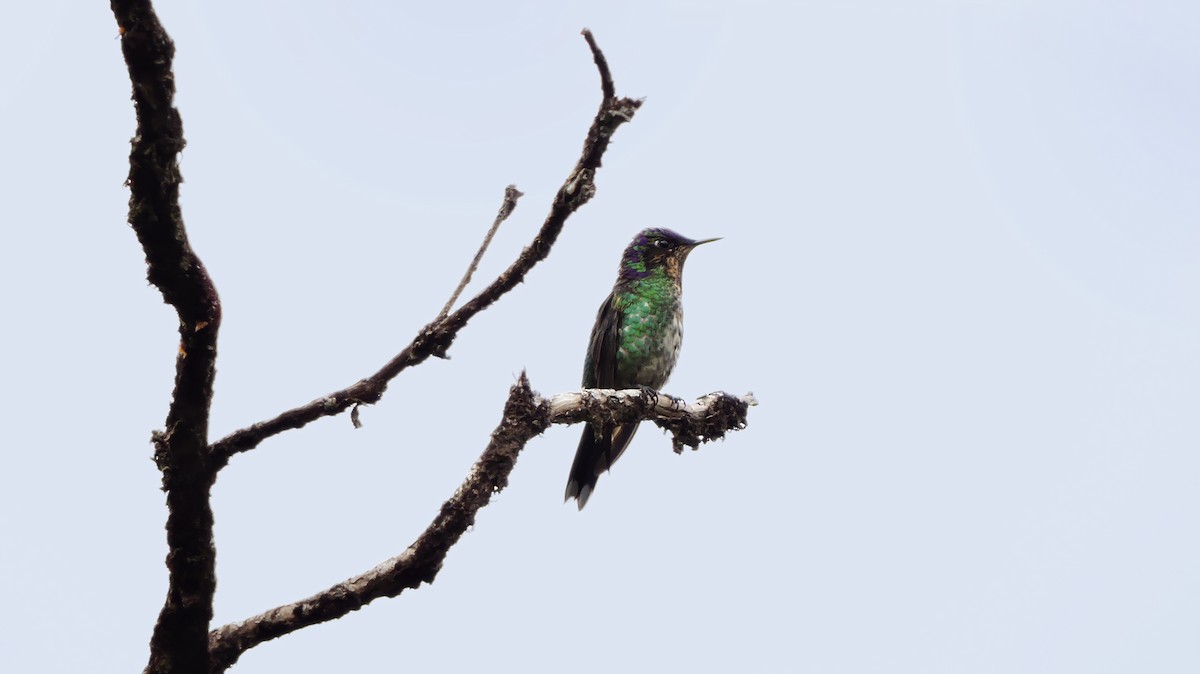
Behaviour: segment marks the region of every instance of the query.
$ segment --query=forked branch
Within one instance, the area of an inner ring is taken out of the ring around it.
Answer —
[[[521,282],[536,264],[547,257],[569,216],[590,200],[595,193],[594,177],[613,134],[619,126],[631,119],[641,104],[640,100],[617,97],[607,63],[589,30],[583,30],[583,34],[591,50],[601,78],[603,99],[591,125],[579,160],[556,194],[549,213],[538,233],[513,263],[488,286],[458,309],[424,327],[410,344],[374,374],[351,385],[269,419],[234,432],[211,446],[212,461],[218,470],[234,455],[252,449],[266,439],[290,429],[300,428],[320,418],[339,414],[352,406],[375,403],[381,398],[390,381],[406,369],[422,362],[431,356],[444,356],[459,332],[471,318],[491,305]]]
[[[745,427],[748,408],[757,403],[751,394],[739,397],[714,392],[692,403],[647,389],[619,391],[597,389],[561,394],[545,399],[532,391],[524,372],[511,390],[499,425],[492,434],[490,442],[457,491],[444,504],[429,526],[404,552],[359,575],[346,580],[308,598],[275,608],[241,622],[225,625],[210,633],[210,650],[214,674],[226,670],[249,648],[308,626],[337,619],[382,597],[393,597],[410,588],[434,581],[448,552],[474,522],[477,512],[505,487],[519,455],[527,442],[553,424],[631,422],[651,418],[661,425],[668,424],[677,448],[715,440],[729,431]]]

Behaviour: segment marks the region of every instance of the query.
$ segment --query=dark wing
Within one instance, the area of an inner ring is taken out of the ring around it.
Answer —
[[[584,430],[571,469],[564,499],[577,498],[579,510],[584,507],[600,475],[609,469],[629,444],[638,424],[621,425],[614,428],[595,428],[589,424]],[[621,319],[614,295],[610,294],[601,306],[592,332],[583,375],[583,387],[588,388],[618,388],[617,375],[617,353]]]
[[[617,347],[620,329],[620,313],[616,305],[614,294],[610,294],[600,306],[590,339],[582,380],[584,388],[610,388],[615,385],[617,374]]]

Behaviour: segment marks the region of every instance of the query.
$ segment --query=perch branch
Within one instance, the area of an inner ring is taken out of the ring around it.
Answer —
[[[166,561],[169,577],[168,593],[150,639],[151,654],[145,672],[207,672],[207,640],[215,588],[215,549],[213,545],[213,517],[208,498],[212,474],[208,464],[208,428],[221,309],[215,286],[188,241],[178,200],[181,177],[177,158],[185,144],[181,117],[174,105],[173,45],[148,0],[111,0],[111,7],[120,30],[122,50],[131,81],[138,130],[131,142],[129,185],[129,221],[145,253],[148,279],[176,311],[179,321],[180,342],[176,363],[175,383],[164,430],[152,433],[155,461],[161,473],[168,509],[166,528],[169,551]]]
[[[728,431],[746,427],[747,408],[758,403],[750,393],[739,398],[723,393],[712,393],[692,403],[650,390],[611,390],[597,389],[561,394],[545,399],[533,391],[524,372],[506,402],[501,423],[492,434],[490,442],[454,495],[444,504],[430,525],[405,551],[362,574],[346,580],[306,599],[277,607],[246,620],[222,626],[209,634],[213,674],[221,672],[234,664],[242,653],[257,645],[312,625],[335,620],[382,597],[395,597],[405,590],[435,581],[449,550],[474,523],[477,512],[489,503],[492,496],[505,488],[521,451],[529,440],[543,432],[550,424],[625,422],[647,419],[669,423],[677,446],[715,440]]]
[[[487,308],[522,281],[536,264],[547,257],[569,216],[590,200],[595,194],[594,176],[617,127],[631,119],[641,104],[640,100],[616,97],[606,60],[589,32],[584,33],[600,73],[604,97],[590,127],[580,158],[556,194],[547,217],[538,233],[513,263],[486,288],[454,312],[425,326],[411,343],[376,373],[348,387],[232,433],[211,446],[212,460],[218,470],[234,455],[252,449],[266,439],[290,429],[300,428],[322,417],[337,415],[353,406],[379,402],[389,382],[407,368],[421,363],[431,356],[444,357],[458,333],[472,317]]]
[[[751,392],[739,397],[722,392],[709,393],[692,403],[651,389],[585,389],[581,391],[558,394],[546,401],[550,415],[547,423],[573,423],[585,421],[601,425],[651,420],[672,434],[674,452],[680,453],[685,445],[697,449],[700,443],[720,439],[730,430],[739,430],[745,427],[748,408],[759,404]]]

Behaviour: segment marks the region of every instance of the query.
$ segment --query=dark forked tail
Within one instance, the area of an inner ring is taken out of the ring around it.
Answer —
[[[622,425],[596,432],[589,423],[584,429],[570,472],[565,494],[564,501],[576,498],[578,507],[582,511],[594,489],[599,476],[610,468],[627,448],[639,425],[635,424]]]

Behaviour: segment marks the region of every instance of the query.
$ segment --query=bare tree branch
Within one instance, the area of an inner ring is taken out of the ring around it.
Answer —
[[[685,445],[697,449],[700,443],[723,438],[727,431],[744,429],[749,407],[758,405],[757,400],[751,392],[739,397],[722,392],[709,393],[692,403],[651,389],[585,389],[581,391],[558,394],[546,401],[549,408],[548,423],[567,424],[586,421],[599,426],[650,420],[671,433],[675,453],[681,453]]]
[[[508,185],[505,190],[505,195],[500,209],[491,227],[485,236],[476,254],[459,284],[435,320],[435,324],[446,317],[461,294],[469,283],[482,258],[499,227],[511,214],[515,208],[517,200],[524,195],[513,185]]]
[[[647,389],[618,391],[597,389],[561,394],[546,400],[533,391],[524,372],[506,402],[501,423],[492,434],[490,442],[454,495],[445,503],[430,525],[404,552],[355,577],[346,580],[308,598],[275,608],[238,623],[230,623],[209,634],[213,674],[220,673],[235,663],[242,653],[257,645],[312,625],[335,620],[382,597],[395,597],[405,590],[434,581],[449,550],[475,521],[476,513],[490,502],[492,495],[504,489],[519,455],[527,442],[554,423],[625,423],[649,418],[670,426],[676,448],[722,438],[726,431],[745,428],[748,408],[758,403],[750,393],[739,398],[723,393],[712,393],[692,403]]]
[[[148,0],[111,0],[111,4],[122,38],[122,49],[132,85],[138,130],[131,142],[129,220],[146,254],[149,281],[160,290],[165,301],[177,310],[181,340],[176,363],[175,385],[164,431],[154,433],[155,460],[162,474],[168,509],[167,523],[169,590],[153,632],[147,672],[204,672],[208,669],[207,639],[215,588],[215,550],[212,539],[213,517],[209,502],[212,471],[208,467],[208,428],[221,309],[214,283],[189,244],[178,201],[181,177],[177,157],[185,145],[181,117],[173,103],[175,88],[172,64],[174,45],[159,22]]]
[[[579,160],[556,194],[549,213],[539,232],[513,263],[485,289],[453,313],[424,327],[413,341],[376,373],[349,386],[269,419],[234,432],[212,445],[211,460],[218,471],[235,454],[252,449],[264,440],[287,430],[302,427],[322,417],[337,415],[353,406],[378,402],[390,381],[407,368],[422,362],[431,356],[444,357],[458,333],[472,317],[490,306],[519,283],[536,264],[547,257],[567,218],[595,195],[594,177],[613,134],[620,125],[630,120],[641,105],[641,100],[616,97],[606,61],[590,33],[585,30],[584,34],[600,72],[604,97],[590,128]]]
[[[581,32],[588,44],[593,54],[594,60],[601,78],[602,89],[602,93],[605,99],[611,99],[615,97],[615,86],[605,57],[596,43],[593,35],[590,30],[585,28]]]

